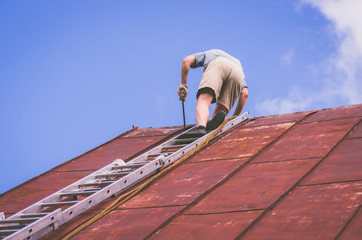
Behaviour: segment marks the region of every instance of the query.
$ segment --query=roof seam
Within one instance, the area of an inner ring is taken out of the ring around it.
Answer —
[[[317,123],[321,122],[325,122],[337,120],[346,119],[350,119],[361,118],[362,116],[350,116],[352,117],[337,118],[322,120],[321,120],[306,122],[299,123],[302,124]]]
[[[344,183],[357,182],[362,181],[362,179],[357,179],[353,180],[347,180],[343,181],[329,182],[320,183],[304,184],[303,184],[298,185],[302,187],[313,186],[324,185],[335,184]]]
[[[348,140],[352,140],[361,139],[362,137],[354,137],[345,139],[347,141]]]
[[[185,216],[187,215],[191,215],[189,216],[196,215],[214,215],[223,214],[232,213],[249,212],[261,211],[265,210],[264,208],[262,209],[255,209],[241,210],[227,211],[221,212],[205,213],[186,213],[180,214]]]
[[[227,158],[223,159],[217,158],[219,159],[213,159],[201,160],[193,162],[185,162],[185,164],[192,164],[208,162],[221,161],[236,161],[248,159],[250,157],[243,157],[239,158]]]
[[[357,209],[348,220],[345,225],[341,230],[336,236],[335,238],[336,240],[340,238],[340,237],[343,233],[348,227],[349,225],[353,220],[354,219],[355,219],[358,214],[358,213],[361,209],[362,206],[359,206]]]
[[[176,213],[153,231],[147,236],[146,235],[145,239],[149,239],[151,237],[156,233],[173,221],[176,218],[181,215],[186,211],[196,204],[207,195],[216,189],[223,184],[237,173],[252,161],[258,156],[266,149],[273,145],[276,142],[283,136],[293,128],[301,121],[302,121],[307,117],[310,115],[315,113],[316,112],[312,112],[297,121],[291,126],[283,132],[277,137],[274,140],[267,144],[259,151],[252,156],[250,158],[237,168],[228,175],[226,176],[212,187],[204,192],[193,201],[184,208],[180,210],[180,211]],[[233,131],[234,131],[238,128],[234,128]]]
[[[289,159],[281,160],[265,161],[252,163],[250,164],[255,164],[270,163],[281,162],[296,161],[301,160],[301,161],[314,159],[323,158],[323,156],[319,156],[321,157],[315,157],[305,158],[301,158]]]
[[[265,211],[260,214],[247,228],[240,233],[238,237],[234,238],[236,239],[240,239],[249,231],[269,212],[273,209],[287,196],[288,196],[291,191],[300,186],[300,183],[307,177],[333,152],[337,147],[351,132],[354,128],[361,120],[351,127],[349,131],[333,146],[323,158],[319,161],[303,176],[291,187],[283,194],[266,208]],[[309,117],[311,115],[307,115],[305,118]],[[291,126],[294,127],[295,125]]]
[[[99,169],[78,169],[76,170],[55,170],[52,172],[85,172],[92,171],[96,171]]]
[[[173,205],[162,205],[158,206],[140,207],[128,207],[130,208],[124,207],[120,207],[114,210],[123,210],[138,209],[146,209],[161,208],[176,207],[188,206],[184,204],[175,204]]]
[[[148,138],[162,136],[166,136],[170,135],[170,133],[167,134],[158,134],[154,135],[140,136],[134,136],[122,137],[117,138],[119,139],[128,139],[143,138]],[[172,134],[174,133],[171,133],[171,135]]]

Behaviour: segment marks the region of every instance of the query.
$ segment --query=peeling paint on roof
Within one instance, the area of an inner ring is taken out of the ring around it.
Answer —
[[[199,152],[192,156],[179,166],[159,179],[146,189],[78,234],[73,239],[257,239],[360,239],[362,222],[361,206],[362,200],[362,104],[346,107],[255,118],[239,125],[220,136]],[[13,189],[0,196],[0,211],[11,214],[98,168],[102,167],[117,158],[128,159],[158,144],[179,131],[181,127],[136,129],[126,133],[97,148]],[[41,239],[58,239],[111,204],[114,199],[110,198],[56,229]],[[54,186],[50,181],[58,181]]]

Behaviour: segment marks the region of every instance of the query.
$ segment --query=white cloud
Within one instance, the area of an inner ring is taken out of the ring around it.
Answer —
[[[289,65],[292,63],[292,60],[294,56],[294,49],[292,48],[282,56],[281,59],[284,64]]]
[[[305,110],[309,108],[317,103],[327,107],[333,106],[333,103],[354,104],[362,103],[362,14],[360,14],[362,7],[362,0],[300,0],[303,6],[308,5],[317,9],[332,23],[329,28],[338,39],[335,52],[331,54],[329,58],[322,62],[318,66],[314,66],[314,71],[316,71],[318,76],[324,76],[323,80],[324,84],[319,91],[310,93],[306,95],[301,94],[300,87],[295,87],[285,99],[281,98],[268,99],[261,103],[257,106],[258,110],[270,114],[291,112]],[[289,57],[289,52],[283,58],[287,64]]]

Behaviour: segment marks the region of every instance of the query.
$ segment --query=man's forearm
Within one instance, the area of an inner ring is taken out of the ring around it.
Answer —
[[[181,83],[187,85],[187,79],[188,73],[190,69],[190,65],[189,65],[185,63],[182,64],[181,73]]]
[[[191,55],[183,59],[181,70],[181,84],[187,84],[187,79],[188,73],[190,69],[191,65],[195,63],[195,56]]]
[[[239,101],[233,115],[236,116],[237,116],[241,113],[243,108],[245,105],[245,103],[240,99],[242,99],[240,96]]]
[[[240,114],[242,111],[246,103],[248,96],[247,91],[246,93],[242,93],[239,98],[238,103],[236,107],[233,115],[236,116],[240,115]]]

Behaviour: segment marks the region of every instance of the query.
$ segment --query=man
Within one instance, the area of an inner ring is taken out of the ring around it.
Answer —
[[[183,59],[181,70],[181,84],[177,91],[180,100],[185,101],[187,96],[188,89],[187,84],[187,78],[190,68],[197,68],[202,66],[204,71],[198,90],[197,95],[196,116],[197,128],[193,131],[188,133],[191,135],[200,137],[206,134],[206,132],[216,129],[224,120],[226,116],[237,101],[237,105],[233,115],[239,115],[245,106],[248,96],[248,89],[246,84],[242,66],[239,60],[221,50],[215,49],[190,55]],[[209,120],[209,110],[210,104],[217,102],[211,120]]]

